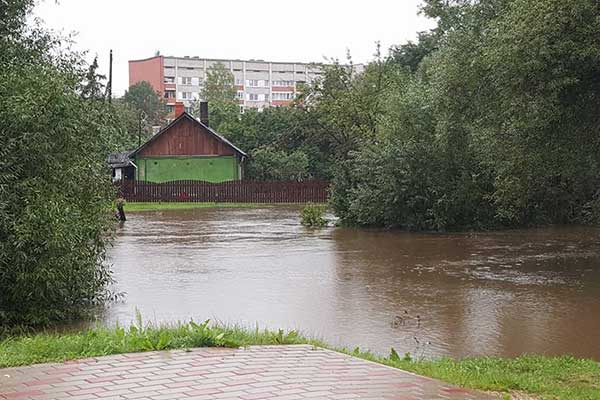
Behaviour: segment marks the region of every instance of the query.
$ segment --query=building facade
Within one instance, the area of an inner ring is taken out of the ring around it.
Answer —
[[[287,105],[291,103],[297,94],[300,86],[304,84],[309,84],[323,74],[322,70],[318,64],[273,62],[258,60],[230,60],[208,59],[196,57],[174,57],[158,55],[147,59],[129,61],[129,86],[141,81],[148,81],[164,98],[172,113],[176,102],[182,102],[188,110],[194,100],[200,99],[200,92],[209,69],[217,63],[221,63],[233,73],[241,113],[247,108],[256,108],[261,109],[266,107]]]

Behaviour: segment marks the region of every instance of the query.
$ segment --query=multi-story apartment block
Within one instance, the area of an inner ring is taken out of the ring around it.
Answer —
[[[221,63],[232,72],[237,90],[236,96],[239,102],[241,113],[247,108],[256,108],[261,109],[265,107],[287,105],[295,98],[301,84],[309,84],[323,73],[318,64],[274,62],[259,60],[229,60],[207,59],[196,57],[174,57],[158,55],[147,59],[129,61],[129,86],[141,81],[146,80],[164,97],[169,108],[173,112],[176,102],[183,102],[188,109],[194,100],[200,99],[200,93],[208,70],[217,63]]]

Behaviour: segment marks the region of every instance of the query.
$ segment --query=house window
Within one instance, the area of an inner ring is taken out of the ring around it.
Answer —
[[[239,78],[236,78],[235,81],[235,85],[242,86],[244,85],[244,80]]]
[[[257,87],[259,86],[258,82],[260,81],[256,80],[247,80],[247,85],[251,87]]]
[[[237,91],[236,96],[237,99],[242,100],[244,99],[244,92],[242,91]]]
[[[253,93],[249,93],[248,96],[248,100],[251,101],[258,101],[259,97],[258,94]]]
[[[192,78],[190,77],[181,77],[181,84],[186,85],[191,85],[192,83]]]
[[[185,100],[191,100],[193,97],[193,93],[191,92],[181,92],[181,98]]]
[[[176,98],[175,97],[175,91],[165,91],[164,93],[164,97],[168,99]]]
[[[173,113],[175,110],[175,106],[173,105],[168,105],[166,106],[168,113]]]
[[[175,83],[175,77],[171,77],[165,76],[164,79],[164,83]]]
[[[243,114],[245,110],[245,107],[242,105],[241,104],[239,110],[241,115],[242,114]]]
[[[262,86],[267,87],[269,86],[269,80],[264,80],[264,85]]]

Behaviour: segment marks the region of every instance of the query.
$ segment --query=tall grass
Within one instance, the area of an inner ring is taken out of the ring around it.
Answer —
[[[157,326],[142,323],[140,317],[136,322],[127,327],[118,326],[114,328],[98,327],[77,332],[69,333],[41,332],[36,334],[8,337],[0,342],[0,368],[46,362],[64,361],[71,359],[156,350],[181,349],[200,347],[239,347],[253,345],[271,345],[311,343],[318,345],[324,345],[317,341],[307,339],[295,331],[247,329],[241,327],[212,324],[208,320],[201,323],[191,322]]]

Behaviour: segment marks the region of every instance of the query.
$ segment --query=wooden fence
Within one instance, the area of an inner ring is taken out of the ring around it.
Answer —
[[[162,183],[152,183],[128,180],[120,182],[120,195],[128,201],[133,202],[218,202],[241,203],[302,203],[313,202],[318,203],[327,201],[328,195],[328,182],[311,180],[300,182],[293,181],[289,182],[234,181],[219,183],[212,183],[201,181],[184,180]]]

